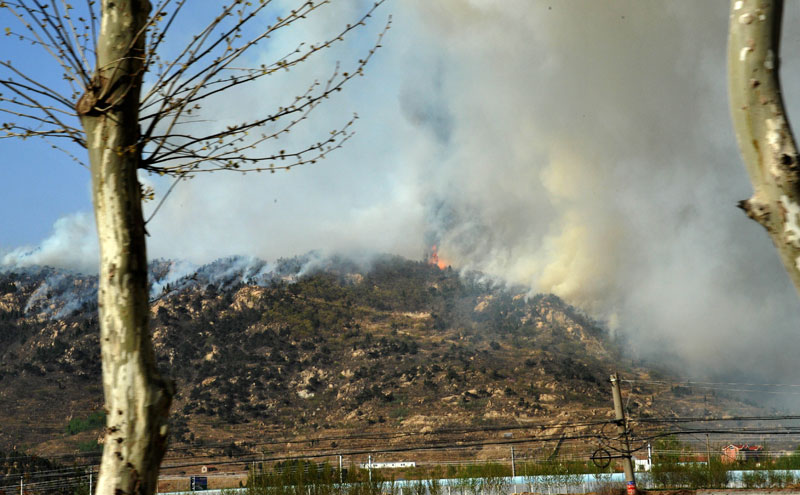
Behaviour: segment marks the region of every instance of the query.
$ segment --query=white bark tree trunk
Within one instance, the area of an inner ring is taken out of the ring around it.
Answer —
[[[91,168],[94,206],[100,246],[99,306],[103,379],[107,417],[107,428],[97,488],[97,495],[150,494],[156,490],[159,467],[166,446],[168,412],[172,394],[171,387],[159,375],[156,369],[148,324],[149,311],[144,223],[141,206],[141,194],[137,173],[141,159],[139,144],[139,100],[143,73],[144,31],[150,9],[148,0],[102,0],[101,27],[97,48],[97,67],[90,90],[78,102],[77,109],[86,132]]]
[[[754,187],[754,195],[739,204],[747,215],[765,227],[777,249],[794,285],[800,294],[800,166],[796,144],[782,100],[779,77],[779,49],[783,0],[731,0],[728,54],[728,75],[730,104],[734,127],[742,156]]]

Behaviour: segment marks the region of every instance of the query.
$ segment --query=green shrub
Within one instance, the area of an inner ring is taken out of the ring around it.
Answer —
[[[396,495],[396,488],[393,482],[386,482],[379,472],[375,470],[371,472],[361,469],[350,469],[343,478],[344,484],[340,484],[340,472],[326,463],[319,464],[308,461],[289,461],[276,463],[271,470],[262,473],[251,471],[247,479],[246,491],[247,495],[380,495],[385,494]]]
[[[653,464],[650,475],[653,488],[671,489],[726,488],[730,479],[728,472],[732,465],[722,463],[719,458],[713,458],[708,462],[697,462],[692,460],[690,447],[673,438],[665,438],[658,441],[655,445],[656,454],[653,459]]]
[[[95,440],[89,440],[84,442],[80,442],[78,445],[78,450],[82,453],[94,453],[102,451],[102,446]]]
[[[768,486],[768,478],[766,472],[759,470],[744,472],[742,476],[742,480],[744,487],[748,489],[759,488],[764,488]]]
[[[75,418],[71,419],[65,428],[66,433],[70,435],[74,435],[81,432],[99,428],[105,425],[105,411],[95,411],[86,418],[85,419],[79,418]]]

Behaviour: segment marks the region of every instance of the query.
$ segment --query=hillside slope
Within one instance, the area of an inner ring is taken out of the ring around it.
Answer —
[[[628,378],[647,379],[662,375],[633,364],[607,332],[580,311],[552,295],[525,296],[523,292],[499,287],[421,262],[385,256],[364,269],[339,259],[309,271],[307,260],[286,260],[274,266],[234,257],[175,276],[181,264],[162,260],[153,264],[152,332],[160,368],[176,382],[178,393],[173,409],[172,447],[233,442],[244,447],[268,435],[284,438],[313,437],[321,432],[392,431],[436,434],[452,427],[545,423],[610,416],[609,374],[618,370]],[[95,279],[46,268],[0,273],[0,402],[0,449],[21,446],[43,455],[93,449],[102,430],[88,418],[102,409]],[[719,398],[711,402],[642,385],[629,390],[628,410],[639,416],[719,413],[738,404]]]

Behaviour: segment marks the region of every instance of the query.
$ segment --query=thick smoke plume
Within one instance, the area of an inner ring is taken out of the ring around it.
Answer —
[[[735,208],[736,202],[749,196],[751,190],[739,158],[728,114],[725,75],[727,1],[657,1],[404,0],[391,3],[395,25],[365,77],[315,114],[318,123],[296,131],[283,147],[318,139],[356,110],[360,117],[356,138],[323,163],[285,173],[245,178],[223,174],[181,183],[149,226],[151,256],[186,259],[197,264],[237,253],[273,259],[319,249],[331,252],[377,251],[419,258],[433,243],[456,268],[479,270],[535,292],[554,292],[628,335],[636,353],[653,355],[666,344],[690,373],[723,373],[789,382],[800,381],[793,357],[800,349],[800,305],[765,234]],[[276,104],[272,95],[291,94],[304,77],[324,79],[332,68],[323,64],[306,66],[282,79],[230,95],[206,110],[221,125]],[[304,25],[302,32],[267,47],[264,61],[300,41],[318,39],[352,18],[363,4],[355,0]],[[380,26],[378,18],[372,25],[328,56],[345,64],[367,48]],[[783,60],[787,88],[800,79],[800,60]],[[15,252],[5,258],[6,263],[36,255],[44,262],[59,264],[45,247],[39,255]],[[783,51],[798,54],[799,35],[788,32]],[[792,27],[800,17],[791,4],[784,23]],[[169,183],[143,177],[163,194]]]
[[[85,273],[96,273],[99,257],[94,220],[91,214],[84,212],[74,214],[64,216],[55,222],[51,235],[40,244],[34,247],[28,246],[18,247],[4,254],[0,251],[0,268],[7,270],[11,269],[35,266],[51,266],[67,268]]]

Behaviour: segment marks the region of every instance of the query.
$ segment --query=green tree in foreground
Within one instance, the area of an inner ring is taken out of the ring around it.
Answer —
[[[145,230],[141,200],[152,192],[143,191],[137,175],[140,170],[174,177],[176,181],[209,171],[273,171],[313,163],[340,147],[350,136],[354,117],[316,141],[292,150],[282,150],[271,144],[309,117],[312,111],[362,71],[381,42],[385,28],[372,48],[345,73],[337,67],[326,82],[311,81],[295,95],[277,95],[272,113],[246,116],[239,122],[218,127],[213,122],[201,127],[192,123],[206,101],[226,91],[246,89],[248,84],[293,68],[316,57],[363,25],[384,0],[379,0],[329,38],[305,43],[268,65],[246,66],[265,41],[300,23],[334,0],[297,1],[290,7],[267,0],[230,0],[213,5],[208,21],[167,59],[160,54],[189,9],[202,13],[197,1],[167,0],[87,0],[75,6],[63,0],[0,0],[0,8],[8,46],[14,40],[39,47],[61,73],[63,85],[43,83],[39,74],[25,73],[25,60],[0,61],[0,112],[11,120],[2,123],[3,138],[42,138],[65,151],[59,140],[78,144],[87,150],[92,180],[94,209],[100,245],[99,310],[107,430],[97,489],[98,495],[149,494],[155,491],[159,466],[166,446],[168,410],[174,390],[156,369],[148,328],[149,313]]]

